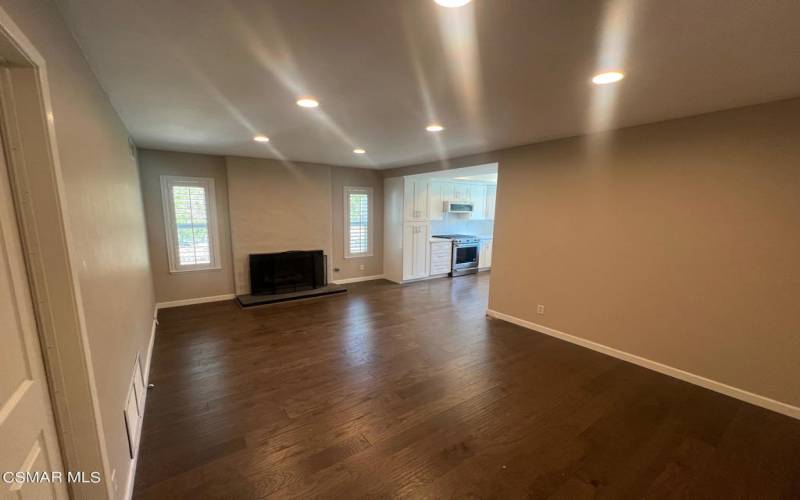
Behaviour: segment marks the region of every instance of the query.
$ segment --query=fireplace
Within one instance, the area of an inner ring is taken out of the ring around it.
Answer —
[[[249,258],[251,295],[270,295],[304,291],[320,288],[326,286],[325,263],[325,257],[322,249],[312,251],[292,251],[264,254],[251,254]]]

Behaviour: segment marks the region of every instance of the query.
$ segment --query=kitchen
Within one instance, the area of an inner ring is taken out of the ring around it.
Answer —
[[[491,269],[498,165],[494,163],[426,174],[384,179],[384,278],[399,283],[442,277],[458,277]]]

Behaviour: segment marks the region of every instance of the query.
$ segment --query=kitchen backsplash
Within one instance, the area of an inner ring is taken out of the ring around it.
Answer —
[[[483,236],[493,234],[493,227],[494,221],[490,220],[475,220],[463,219],[459,216],[454,214],[446,214],[444,221],[431,221],[431,235],[444,234],[463,234]]]

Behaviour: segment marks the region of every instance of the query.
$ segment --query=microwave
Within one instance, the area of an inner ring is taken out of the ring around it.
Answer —
[[[471,214],[474,210],[474,204],[471,202],[444,202],[444,211],[450,213],[466,213]]]

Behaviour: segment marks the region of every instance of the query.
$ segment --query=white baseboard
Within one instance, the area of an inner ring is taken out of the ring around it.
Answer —
[[[424,281],[445,278],[449,278],[449,273],[442,274],[430,275],[425,277],[413,279],[405,280],[398,282],[394,282],[400,284],[406,284],[422,282]]]
[[[334,280],[331,281],[332,283],[341,285],[345,284],[361,282],[384,279],[384,275],[372,275],[374,276],[369,276],[349,278]]]
[[[164,302],[157,303],[156,308],[160,310],[161,309],[191,305],[215,302],[230,300],[234,299],[237,295],[233,294],[225,294],[221,295],[195,298]]]
[[[156,317],[158,308],[154,312],[154,316],[150,336],[147,352],[145,356],[145,364],[143,368],[144,383],[146,388],[149,380],[150,366],[151,361],[153,352],[155,336],[158,323],[157,317]]]
[[[645,358],[601,344],[578,337],[541,325],[493,310],[487,309],[487,316],[509,322],[540,333],[546,334],[565,341],[611,356],[658,372],[714,391],[800,420],[800,408],[787,403],[782,402],[741,389],[698,375]]]
[[[146,405],[151,361],[153,352],[155,336],[158,323],[157,317],[158,305],[155,306],[152,325],[143,369],[144,385],[144,398],[142,402],[142,415],[146,410]],[[139,445],[141,441],[143,418],[139,430],[136,437],[136,447],[137,452],[130,464],[129,472],[125,492],[124,499],[128,500],[132,500],[133,488],[135,481],[135,476],[139,455]]]

